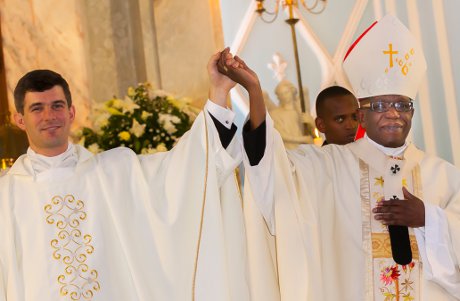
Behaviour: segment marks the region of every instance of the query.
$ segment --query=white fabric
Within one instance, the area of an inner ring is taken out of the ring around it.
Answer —
[[[343,67],[353,88],[354,93],[357,98],[363,98],[380,95],[387,95],[391,94],[402,95],[415,99],[420,84],[425,74],[426,68],[426,63],[421,45],[405,26],[394,16],[390,14],[380,20],[366,33],[361,38],[348,54],[343,63]]]
[[[281,300],[365,300],[365,267],[362,234],[359,158],[366,158],[368,164],[385,166],[385,156],[365,139],[345,146],[332,145],[321,148],[305,145],[286,153],[280,137],[273,128],[272,121],[267,117],[267,147],[264,157],[259,165],[251,167],[245,157],[245,166],[249,181],[251,191],[245,193],[245,214],[247,221],[248,248],[251,276],[251,287],[259,294],[258,288],[279,283]],[[460,171],[453,166],[437,158],[427,156],[410,144],[404,154],[407,166],[420,166],[423,197],[426,207],[426,224],[424,228],[414,229],[424,268],[422,287],[424,301],[460,300],[460,274],[459,270],[460,250]],[[268,229],[276,230],[276,236],[270,236]],[[256,233],[264,233],[263,237],[254,237]],[[265,218],[268,228],[259,220]],[[251,275],[263,274],[259,279]],[[270,260],[273,253],[277,261]],[[254,201],[257,206],[248,206]],[[278,300],[273,294],[271,300]],[[269,270],[265,265],[272,265]]]
[[[121,301],[192,300],[195,259],[200,241],[194,300],[250,300],[246,272],[247,268],[245,240],[241,202],[233,171],[241,159],[224,150],[209,114],[201,113],[190,130],[170,152],[137,157],[130,149],[119,148],[94,155],[79,146],[74,146],[79,160],[74,166],[52,167],[35,176],[29,156],[25,155],[19,158],[8,174],[0,178],[0,301],[72,300],[70,294],[74,289],[71,285],[65,286],[58,282],[68,283],[73,278],[64,269],[85,265],[89,269],[80,273],[93,282],[78,278],[71,283],[78,283],[88,295],[84,297],[77,292],[75,300]],[[199,234],[204,192],[206,196],[201,240]],[[59,208],[60,201],[66,200],[71,209]],[[66,244],[67,252],[63,247],[67,241],[65,237],[72,237],[74,241]],[[206,135],[209,140],[208,159],[206,155]],[[228,149],[237,149],[233,140]],[[78,253],[79,257],[65,256]],[[62,297],[66,289],[70,292]]]
[[[365,133],[364,139],[366,139],[374,146],[379,150],[388,156],[390,156],[397,157],[402,155],[406,149],[408,145],[407,141],[401,146],[400,147],[392,148],[383,146],[377,143],[368,137],[367,133]]]
[[[62,168],[75,166],[78,160],[78,156],[77,156],[75,148],[70,142],[67,149],[64,153],[53,157],[49,157],[38,154],[29,147],[27,151],[27,154],[31,161],[34,173],[38,174],[48,169],[53,168],[58,168],[56,167]]]
[[[207,108],[208,112],[212,115],[222,124],[228,129],[230,129],[235,118],[235,113],[231,110],[218,105],[212,101],[208,100],[207,104]]]

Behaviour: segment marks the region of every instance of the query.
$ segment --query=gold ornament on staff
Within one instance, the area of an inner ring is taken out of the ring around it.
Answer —
[[[303,114],[306,111],[301,76],[299,59],[297,41],[295,29],[295,25],[300,19],[294,18],[293,11],[294,7],[299,8],[299,3],[310,13],[315,14],[319,14],[325,10],[328,0],[312,0],[313,4],[308,5],[305,0],[275,0],[275,6],[274,11],[271,12],[266,9],[264,5],[264,0],[256,0],[257,4],[257,8],[256,11],[265,23],[270,23],[274,22],[277,17],[279,10],[280,4],[285,8],[287,7],[289,10],[289,18],[284,21],[289,24],[291,28],[291,32],[293,43],[294,52],[298,85],[299,94],[301,103],[301,107]],[[267,15],[272,17],[271,19],[267,19]]]

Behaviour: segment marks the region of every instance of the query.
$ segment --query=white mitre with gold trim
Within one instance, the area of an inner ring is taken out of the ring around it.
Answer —
[[[389,94],[402,95],[414,99],[416,95],[420,84],[425,74],[426,68],[426,61],[420,44],[406,27],[394,15],[386,15],[385,17],[371,25],[351,46],[344,59],[343,66],[357,98],[362,98],[380,95],[391,95]]]

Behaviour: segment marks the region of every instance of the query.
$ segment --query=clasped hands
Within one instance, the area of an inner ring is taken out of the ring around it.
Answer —
[[[404,187],[402,187],[404,198],[403,200],[384,200],[378,203],[376,207],[372,210],[375,219],[381,222],[385,225],[397,225],[406,226],[414,228],[425,226],[425,207],[423,201],[412,194]]]
[[[260,85],[258,78],[255,72],[249,68],[243,60],[239,56],[234,56],[230,53],[230,49],[227,47],[221,52],[220,57],[217,61],[217,68],[219,72],[225,75],[231,79],[235,82],[243,86],[246,90],[250,91],[252,87],[253,88],[258,88]]]

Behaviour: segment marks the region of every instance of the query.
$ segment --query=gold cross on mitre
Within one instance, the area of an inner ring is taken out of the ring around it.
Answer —
[[[391,43],[388,44],[389,50],[385,50],[382,52],[386,55],[387,53],[389,56],[389,67],[392,68],[393,66],[393,56],[394,54],[398,54],[398,51],[393,51],[393,44]]]
[[[380,20],[374,23],[353,43],[348,51],[343,63],[343,67],[352,87],[354,93],[358,99],[382,95],[402,95],[410,98],[415,99],[420,82],[424,75],[426,68],[426,62],[420,44],[415,38],[404,24],[394,16],[390,14]]]

